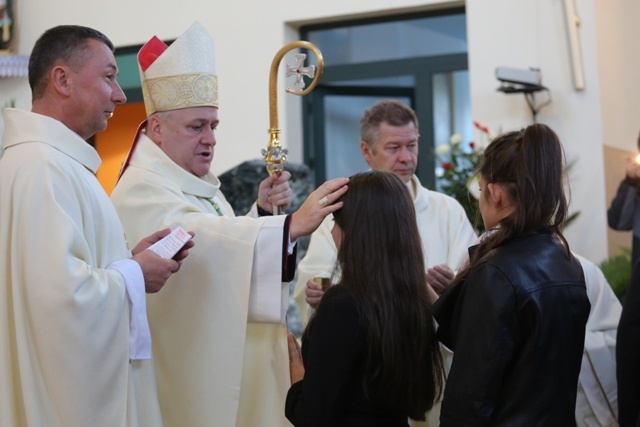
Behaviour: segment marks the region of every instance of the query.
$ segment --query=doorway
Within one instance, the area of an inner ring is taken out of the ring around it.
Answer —
[[[413,15],[387,18],[383,20],[354,22],[303,28],[301,32],[302,38],[313,43],[322,51],[325,61],[324,72],[319,84],[310,94],[303,98],[304,161],[313,170],[316,184],[338,176],[347,176],[368,168],[360,153],[359,123],[363,110],[379,99],[398,99],[414,109],[418,117],[421,137],[417,174],[423,184],[432,189],[436,189],[436,167],[435,146],[449,141],[450,134],[457,133],[466,137],[472,134],[472,121],[470,114],[465,13],[463,7],[450,10],[430,13],[419,16]]]

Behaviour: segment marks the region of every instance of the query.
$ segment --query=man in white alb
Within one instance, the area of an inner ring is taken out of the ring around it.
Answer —
[[[145,234],[130,242],[144,240],[130,254],[122,227],[112,203],[94,175],[102,162],[96,151],[85,140],[104,129],[116,106],[125,102],[126,98],[116,80],[118,71],[111,42],[104,34],[87,27],[64,25],[47,30],[37,41],[30,56],[29,75],[33,103],[31,112],[8,108],[5,112],[4,154],[0,163],[0,426],[23,427],[143,427],[161,425],[151,361],[151,344],[145,309],[145,292],[158,292],[169,276],[179,268],[179,261],[162,258],[146,248],[170,231],[164,230],[144,239]],[[143,386],[152,391],[138,393]],[[187,256],[184,250],[177,259]]]

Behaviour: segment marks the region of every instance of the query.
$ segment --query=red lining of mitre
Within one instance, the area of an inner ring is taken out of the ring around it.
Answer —
[[[168,47],[167,45],[156,36],[153,36],[140,50],[138,54],[138,62],[143,72],[147,70],[156,60]]]

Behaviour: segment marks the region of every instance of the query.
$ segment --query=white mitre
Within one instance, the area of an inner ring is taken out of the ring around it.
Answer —
[[[217,74],[214,43],[212,37],[202,24],[195,22],[190,28],[181,35],[169,46],[155,36],[148,41],[139,51],[138,58],[142,89],[147,117],[156,112],[167,111],[191,107],[206,106],[218,107]]]

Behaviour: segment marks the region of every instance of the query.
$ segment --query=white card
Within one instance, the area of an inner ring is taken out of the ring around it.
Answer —
[[[173,258],[178,252],[178,251],[193,237],[180,227],[176,227],[171,233],[155,243],[148,248],[160,256],[168,259]]]

